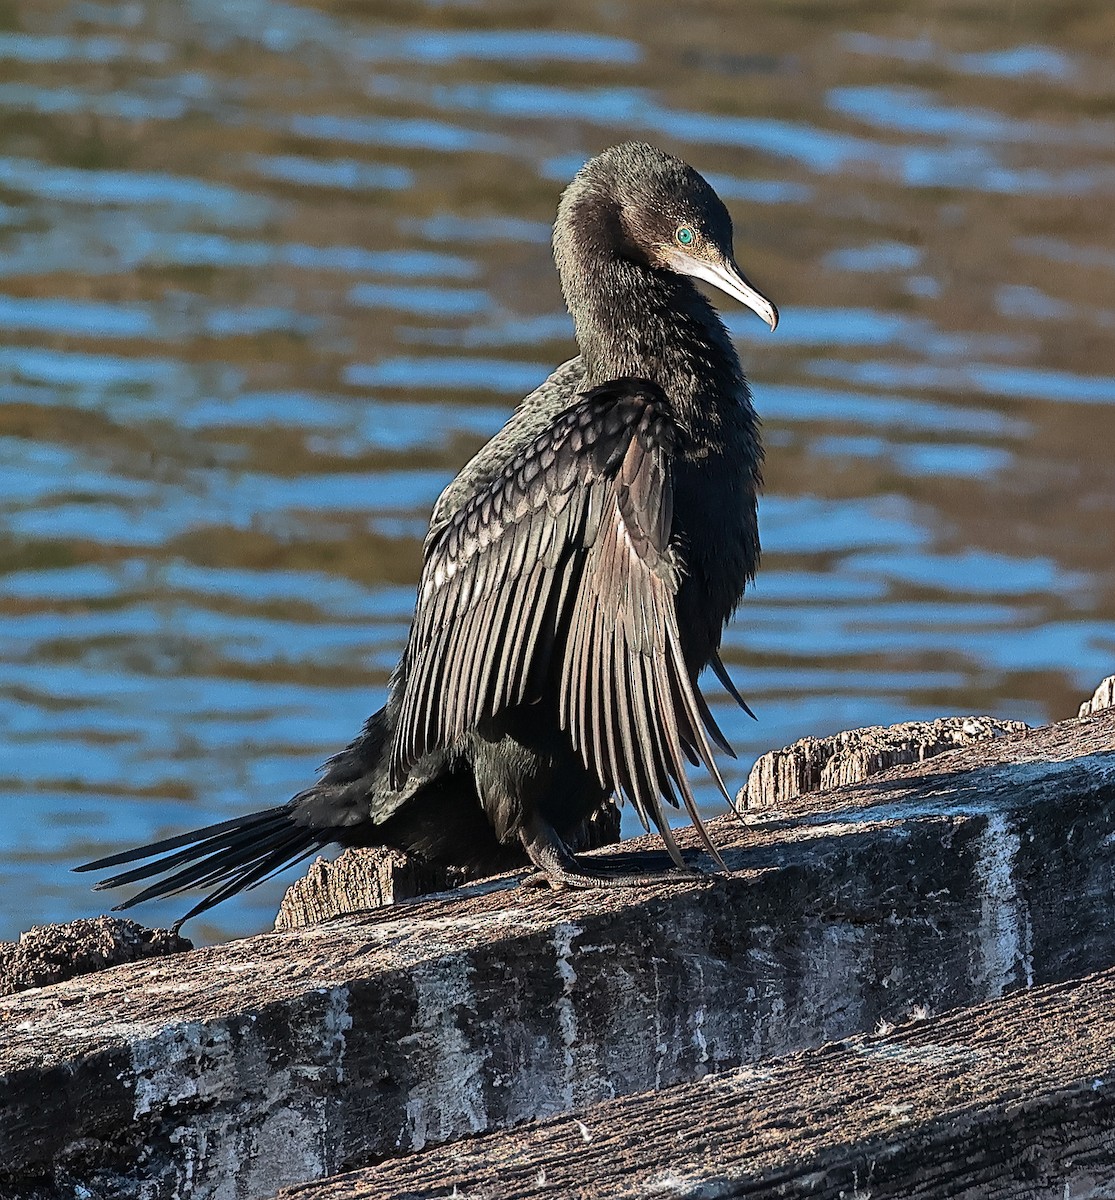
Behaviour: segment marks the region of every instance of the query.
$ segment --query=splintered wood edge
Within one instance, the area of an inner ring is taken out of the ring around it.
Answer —
[[[1115,674],[1105,678],[1096,689],[1092,697],[1081,705],[1078,716],[1082,718],[1099,712],[1105,709],[1115,707]]]
[[[1031,728],[1022,722],[997,720],[986,716],[961,716],[883,726],[871,726],[820,737],[808,736],[788,746],[765,753],[754,763],[745,786],[737,794],[736,805],[741,810],[775,807],[804,794],[860,782],[895,766],[916,763],[974,744],[1025,735]]]

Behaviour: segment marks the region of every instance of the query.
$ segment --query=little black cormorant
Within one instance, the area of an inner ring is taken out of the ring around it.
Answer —
[[[413,625],[385,703],[348,747],[327,763],[320,781],[285,804],[88,863],[80,871],[139,863],[96,884],[101,889],[154,880],[118,907],[195,888],[211,889],[184,920],[328,845],[390,845],[475,876],[531,862],[555,885],[593,886],[639,880],[572,852],[577,829],[614,793],[628,798],[645,824],[657,827],[676,865],[685,867],[667,823],[664,802],[684,804],[714,859],[685,774],[686,761],[704,764],[720,783],[711,746],[730,751],[696,685],[699,672],[710,665],[735,696],[718,654],[721,633],[759,562],[756,508],[762,458],[756,418],[736,351],[722,323],[693,280],[709,283],[751,307],[774,329],[778,313],[735,266],[731,217],[707,181],[679,159],[639,142],[605,150],[581,169],[561,198],[554,234],[554,253],[581,354],[553,372],[445,489],[432,512]]]

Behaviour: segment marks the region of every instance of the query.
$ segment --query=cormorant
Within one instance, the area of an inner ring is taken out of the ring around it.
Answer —
[[[386,701],[349,746],[326,763],[321,780],[284,804],[101,859],[77,869],[101,869],[146,860],[95,885],[105,889],[159,877],[118,908],[197,887],[213,888],[183,921],[327,845],[391,845],[477,876],[531,862],[553,885],[591,886],[640,880],[573,854],[575,831],[613,792],[628,797],[645,825],[656,825],[676,866],[685,869],[662,804],[683,801],[709,852],[720,862],[696,811],[684,764],[703,762],[723,789],[709,742],[731,753],[696,685],[698,673],[709,664],[744,708],[718,657],[721,634],[760,558],[755,505],[763,456],[748,387],[727,330],[692,280],[707,281],[752,308],[774,329],[778,313],[735,265],[730,215],[706,179],[679,159],[640,142],[605,150],[581,169],[562,196],[554,229],[554,254],[581,354],[556,369],[444,490],[433,510],[412,629]]]

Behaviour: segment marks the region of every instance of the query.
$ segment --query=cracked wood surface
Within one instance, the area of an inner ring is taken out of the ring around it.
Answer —
[[[512,877],[362,915],[109,970],[0,1000],[0,1195],[150,1200],[269,1196],[281,1188],[385,1157],[585,1107],[610,1097],[661,1088],[862,1032],[926,1003],[935,1010],[970,1004],[1022,985],[1067,979],[1115,962],[1115,711],[984,744],[888,772],[860,785],[797,798],[781,808],[714,825],[735,874],[621,892],[555,894],[520,888]]]

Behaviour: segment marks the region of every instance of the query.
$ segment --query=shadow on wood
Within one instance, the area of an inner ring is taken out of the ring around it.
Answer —
[[[909,1021],[900,1027],[672,1088],[592,1105],[578,1114],[393,1160],[369,1169],[282,1191],[282,1200],[429,1200],[449,1196],[523,1200],[543,1195],[628,1200],[652,1196],[768,1200],[910,1200],[1003,1200],[1007,1197],[1079,1200],[1115,1196],[1115,972],[1108,971],[1075,983],[1042,988],[936,1019]]]

